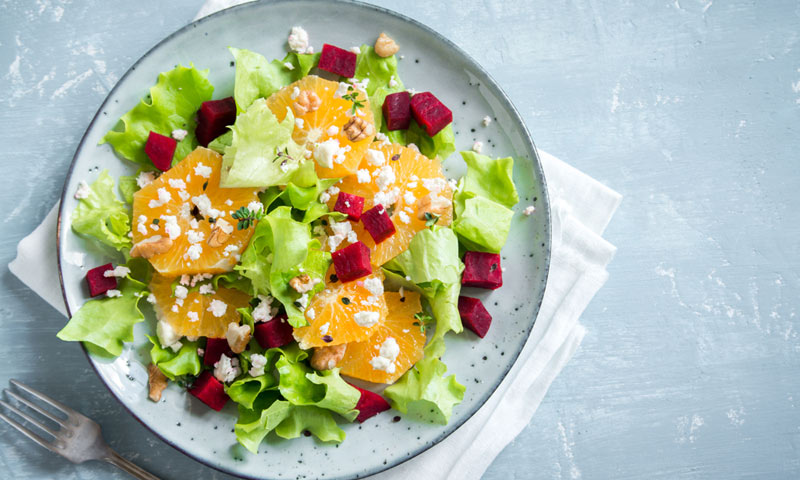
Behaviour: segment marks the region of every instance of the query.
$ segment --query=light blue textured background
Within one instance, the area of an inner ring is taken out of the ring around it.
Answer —
[[[456,3],[416,1],[376,2],[417,19],[443,33],[482,63],[504,88],[523,115],[539,147],[553,153],[626,195],[605,236],[620,248],[606,284],[582,318],[589,331],[579,352],[553,385],[530,425],[495,461],[484,478],[733,478],[797,478],[800,473],[800,416],[793,397],[800,399],[800,343],[797,314],[800,285],[800,139],[800,6],[796,1],[684,0],[641,2],[468,0]],[[59,196],[64,174],[83,131],[110,88],[127,68],[157,41],[189,22],[202,2],[185,0],[124,2],[51,0],[6,0],[0,2],[0,154],[5,171],[0,176],[0,265],[13,259],[17,242],[36,226]],[[103,423],[107,438],[120,452],[166,478],[230,478],[199,465],[166,446],[125,413],[92,373],[80,348],[55,339],[63,319],[4,269],[0,275],[0,385],[13,376],[43,389]],[[0,426],[0,470],[3,478],[125,478],[110,467],[96,463],[75,467]]]

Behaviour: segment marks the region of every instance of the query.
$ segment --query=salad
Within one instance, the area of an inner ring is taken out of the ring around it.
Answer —
[[[479,144],[460,154],[468,169],[462,179],[447,179],[440,165],[455,152],[452,111],[433,94],[405,88],[398,74],[399,46],[385,33],[372,45],[344,49],[326,44],[315,54],[304,29],[294,26],[288,38],[289,54],[273,61],[249,50],[230,48],[236,70],[233,96],[216,95],[205,71],[179,65],[160,74],[146,96],[102,140],[137,171],[115,179],[104,170],[92,184],[81,181],[74,196],[80,201],[70,217],[72,230],[106,248],[117,260],[88,270],[85,280],[91,297],[57,335],[64,341],[80,341],[94,355],[117,357],[133,338],[133,325],[145,321],[143,310],[152,309],[157,319],[151,341],[148,397],[157,403],[170,382],[217,411],[234,402],[239,412],[234,429],[237,441],[253,453],[270,432],[287,439],[311,434],[326,442],[343,442],[342,422],[360,422],[389,409],[445,425],[466,391],[442,361],[447,334],[461,334],[465,326],[482,339],[490,328],[491,316],[479,299],[460,295],[462,286],[495,289],[503,284],[499,252],[506,241],[518,196],[512,179],[513,159],[482,156]]]

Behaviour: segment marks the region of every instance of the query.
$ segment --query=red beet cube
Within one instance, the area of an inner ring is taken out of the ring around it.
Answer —
[[[232,96],[224,99],[203,102],[198,113],[198,122],[195,133],[200,145],[207,147],[209,143],[219,136],[225,133],[227,127],[235,122],[236,116],[236,105]]]
[[[395,234],[396,230],[394,225],[386,210],[382,204],[378,204],[371,209],[362,214],[361,221],[367,231],[369,232],[376,244],[378,244]]]
[[[255,328],[254,335],[259,345],[263,348],[275,348],[284,346],[294,341],[293,332],[293,328],[287,319],[286,315],[282,314],[266,322],[256,323]]]
[[[354,76],[357,62],[357,54],[328,44],[323,44],[323,46],[318,66],[318,68],[341,76],[350,78]]]
[[[409,128],[411,117],[411,95],[407,92],[398,92],[386,96],[382,108],[383,114],[386,121],[387,130],[391,131],[396,130],[404,130]]]
[[[485,336],[490,327],[492,318],[480,300],[476,298],[460,296],[458,303],[458,309],[463,324],[475,333],[481,338]]]
[[[145,145],[145,152],[156,168],[162,171],[166,171],[170,169],[175,150],[177,146],[177,141],[173,138],[150,131],[148,139]]]
[[[104,265],[96,267],[88,271],[86,277],[90,294],[92,297],[100,295],[105,293],[109,290],[117,288],[117,280],[115,276],[107,277],[104,276],[104,272],[113,270],[113,264],[109,263]]]
[[[465,268],[462,277],[462,285],[471,287],[475,287],[489,289],[496,289],[503,285],[500,254],[482,252],[468,251],[465,255],[464,260]]]
[[[351,194],[344,192],[340,192],[334,207],[334,211],[340,212],[348,215],[349,220],[359,221],[362,215],[364,203],[364,198],[360,196]]]
[[[203,364],[209,366],[213,366],[220,359],[223,354],[231,358],[235,355],[230,348],[230,347],[226,338],[207,338],[206,348],[203,357]]]
[[[337,251],[333,252],[332,257],[336,274],[339,280],[343,283],[349,282],[363,277],[372,273],[372,269],[370,261],[370,252],[367,246],[359,241]]]
[[[351,385],[361,393],[361,396],[355,408],[360,411],[356,419],[359,423],[363,423],[367,419],[391,408],[388,402],[380,395],[370,391]]]
[[[415,95],[411,98],[410,103],[413,116],[417,123],[424,128],[429,136],[433,136],[453,121],[451,109],[450,110],[430,92],[424,92]]]
[[[219,411],[223,408],[227,401],[228,397],[224,390],[224,385],[213,376],[210,371],[203,371],[188,391],[191,394],[199,399],[208,406],[214,410]]]

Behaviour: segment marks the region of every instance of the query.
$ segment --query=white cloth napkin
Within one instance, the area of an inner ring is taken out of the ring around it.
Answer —
[[[606,267],[617,249],[601,236],[621,200],[621,195],[553,156],[539,151],[551,201],[553,236],[550,271],[545,295],[533,332],[518,359],[505,379],[483,407],[466,423],[443,441],[417,457],[375,477],[383,480],[412,478],[429,479],[479,479],[501,450],[513,440],[530,421],[552,382],[569,360],[582,341],[586,329],[577,321],[591,299],[607,280]],[[58,203],[36,229],[19,243],[16,258],[8,265],[11,272],[60,312],[66,315],[57,273],[55,247]],[[208,0],[198,12],[197,18],[248,0]]]

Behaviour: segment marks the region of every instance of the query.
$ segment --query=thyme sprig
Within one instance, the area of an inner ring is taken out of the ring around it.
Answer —
[[[237,227],[238,230],[247,230],[255,221],[260,220],[264,217],[264,213],[263,209],[251,210],[248,208],[243,206],[232,214],[232,219],[238,220]]]

